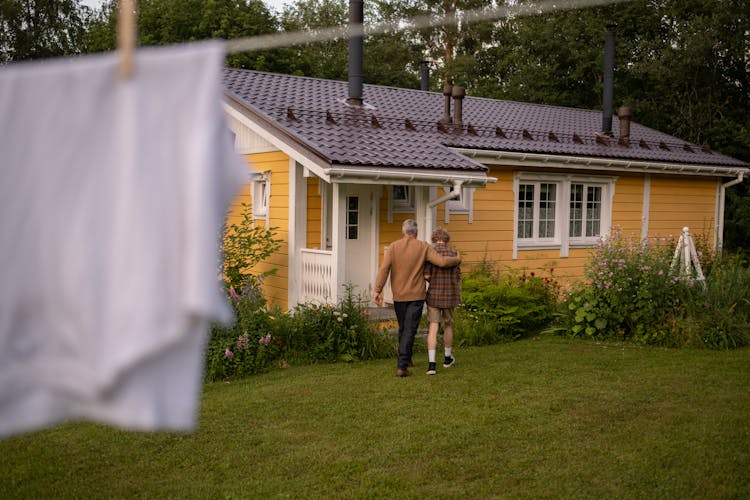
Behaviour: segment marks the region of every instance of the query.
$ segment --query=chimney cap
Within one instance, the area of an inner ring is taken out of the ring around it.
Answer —
[[[620,117],[628,117],[632,116],[632,110],[630,107],[626,106],[622,106],[618,108],[617,112],[617,116]]]
[[[453,86],[452,89],[452,96],[455,98],[461,98],[465,97],[465,88],[460,86]]]
[[[450,96],[452,92],[452,85],[446,84],[443,89],[443,94],[447,96]]]

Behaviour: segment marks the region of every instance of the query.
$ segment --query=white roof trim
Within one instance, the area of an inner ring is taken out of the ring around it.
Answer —
[[[311,171],[317,176],[329,181],[326,171],[329,168],[330,164],[321,158],[317,158],[304,148],[292,140],[277,132],[278,128],[265,126],[257,121],[243,108],[239,108],[231,101],[223,103],[225,112],[232,118],[246,127],[252,132],[256,134],[262,139],[274,146],[291,158]]]
[[[463,148],[450,148],[454,151],[487,165],[501,165],[586,170],[616,169],[620,171],[627,171],[645,173],[663,173],[687,175],[712,176],[736,176],[743,172],[750,172],[747,167],[671,163],[613,159],[598,157],[585,157],[530,153],[480,150]]]
[[[343,183],[375,183],[383,185],[410,185],[433,186],[452,186],[458,181],[465,187],[484,187],[489,183],[497,182],[496,178],[487,176],[483,173],[472,174],[467,172],[452,170],[441,171],[434,169],[414,169],[380,168],[353,166],[332,166],[328,172],[332,182]]]

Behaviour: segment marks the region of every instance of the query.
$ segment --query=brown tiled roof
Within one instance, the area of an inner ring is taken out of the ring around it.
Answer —
[[[602,120],[600,111],[524,103],[467,96],[463,102],[463,128],[459,131],[438,124],[444,112],[444,96],[439,93],[364,84],[363,93],[365,108],[354,108],[346,105],[348,82],[236,69],[224,69],[224,88],[249,108],[316,151],[333,164],[360,166],[453,169],[480,172],[488,171],[485,166],[450,149],[461,148],[509,152],[522,152],[569,156],[727,167],[746,167],[743,162],[641,125],[631,121],[629,146],[618,144],[619,120],[613,117],[612,126],[615,139],[597,139]]]

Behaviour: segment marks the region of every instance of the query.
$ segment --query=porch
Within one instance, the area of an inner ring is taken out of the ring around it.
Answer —
[[[299,250],[301,271],[299,282],[299,303],[329,304],[335,305],[339,297],[334,271],[334,258],[333,251],[303,248]],[[391,303],[390,280],[388,280],[384,289],[384,295],[386,302],[385,307],[373,307],[368,298],[366,305],[372,317],[382,320],[395,319],[390,303]]]

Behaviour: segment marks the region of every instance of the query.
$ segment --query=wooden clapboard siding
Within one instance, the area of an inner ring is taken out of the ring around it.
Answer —
[[[538,273],[541,276],[555,278],[565,285],[582,279],[585,264],[590,252],[590,248],[571,248],[567,258],[561,258],[559,249],[537,250],[529,250],[519,251],[517,259],[508,263],[509,266],[518,269],[524,269]]]
[[[235,197],[230,204],[227,214],[227,224],[230,226],[234,224],[239,224],[242,220],[242,205],[244,204],[248,205],[248,209],[251,210],[251,193],[250,184],[246,183],[241,189],[235,196]]]
[[[627,175],[623,176],[619,176],[616,182],[612,210],[612,227],[619,230],[623,235],[640,239],[644,213],[643,211],[644,207],[643,201],[645,176],[641,175]]]
[[[488,175],[498,179],[496,183],[487,185],[485,189],[475,189],[473,196],[473,210],[472,223],[468,222],[468,215],[451,214],[450,223],[444,225],[451,235],[451,243],[462,252],[463,261],[468,269],[483,261],[496,263],[500,265],[510,264],[512,258],[513,224],[514,213],[513,174],[512,170],[494,167]]]
[[[321,196],[319,192],[319,180],[315,177],[308,177],[306,184],[307,207],[306,241],[305,248],[319,248],[324,249],[321,240],[322,211],[321,202]]]
[[[288,245],[289,235],[288,231],[289,183],[289,158],[282,152],[272,152],[244,155],[250,171],[260,172],[269,171],[271,188],[270,195],[269,220],[269,227],[275,228],[274,237],[282,241],[280,249],[266,260],[258,264],[252,271],[260,273],[275,270],[275,274],[268,276],[265,280],[263,286],[264,293],[270,304],[277,305],[285,309],[288,303]],[[241,203],[252,205],[252,193],[249,182],[232,203],[228,219],[229,223],[241,223]],[[264,219],[256,219],[255,224],[261,227],[266,225]]]
[[[684,226],[688,226],[694,235],[700,234],[706,237],[708,242],[713,240],[716,204],[716,179],[710,178],[654,176],[651,181],[649,229],[649,237],[655,237],[678,236]]]

